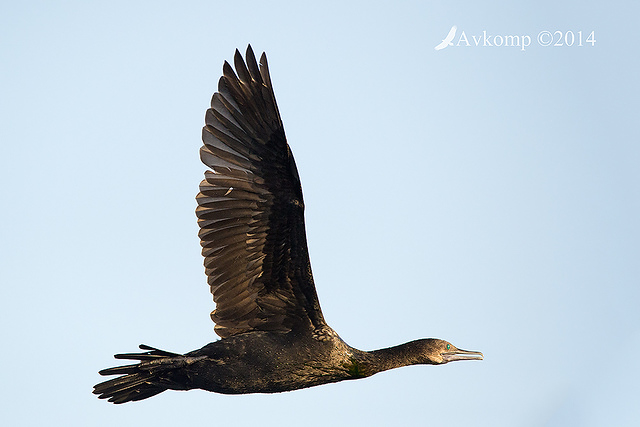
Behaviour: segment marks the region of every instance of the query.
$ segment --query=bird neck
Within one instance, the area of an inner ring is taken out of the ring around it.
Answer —
[[[430,363],[425,357],[421,350],[423,347],[420,342],[421,340],[417,340],[386,348],[361,353],[362,357],[359,363],[362,372],[368,376],[380,372],[400,367],[417,364]]]

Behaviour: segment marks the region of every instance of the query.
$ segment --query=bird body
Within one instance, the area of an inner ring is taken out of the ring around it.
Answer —
[[[309,261],[304,221],[304,204],[300,179],[290,147],[287,143],[272,87],[265,54],[258,65],[250,45],[244,61],[237,49],[234,59],[235,70],[225,62],[221,79],[205,117],[201,160],[209,167],[196,198],[198,203],[197,214],[206,276],[217,308],[210,314],[220,339],[183,355],[141,345],[142,353],[116,354],[117,359],[134,360],[138,363],[101,370],[100,375],[121,375],[94,386],[94,393],[115,403],[142,400],[169,389],[176,390],[201,389],[225,394],[270,393],[287,391],[350,379],[366,377],[384,370],[415,364],[441,364],[456,360],[482,359],[482,353],[458,349],[446,341],[431,338],[412,341],[398,346],[372,351],[362,351],[349,346],[327,325],[321,312]]]
[[[242,334],[211,343],[194,353],[208,357],[200,362],[203,369],[197,372],[204,372],[203,381],[194,383],[195,387],[215,392],[231,394],[258,393],[269,393],[287,391],[348,379],[352,376],[349,370],[355,351],[336,335],[324,341],[312,338],[307,334],[301,334],[294,331],[288,332],[270,332],[256,331]]]
[[[252,331],[209,343],[200,349],[181,355],[169,353],[146,346],[140,346],[149,352],[116,356],[133,360],[140,360],[140,364],[115,368],[105,374],[133,374],[132,382],[148,381],[155,392],[160,388],[180,390],[200,389],[227,394],[270,393],[286,391],[349,379],[353,376],[353,366],[359,351],[349,346],[334,333],[329,339],[322,340],[314,339],[308,334],[301,334],[296,331],[279,332]],[[128,395],[130,389],[126,389],[125,395],[132,397]],[[112,383],[121,388],[121,383]]]
[[[271,393],[288,391],[351,379],[364,378],[385,370],[413,364],[434,364],[447,363],[442,360],[432,360],[427,356],[446,349],[447,342],[435,339],[425,339],[413,341],[398,346],[372,351],[362,351],[348,345],[328,326],[322,339],[299,331],[283,332],[252,331],[209,343],[200,349],[181,355],[171,353],[141,345],[148,352],[116,355],[119,359],[140,360],[139,364],[101,370],[102,375],[122,374],[126,376],[104,382],[96,386],[95,390],[115,403],[144,399],[168,389],[179,390],[199,389],[226,394]],[[448,348],[453,355],[461,350]],[[476,352],[461,352],[472,354]]]

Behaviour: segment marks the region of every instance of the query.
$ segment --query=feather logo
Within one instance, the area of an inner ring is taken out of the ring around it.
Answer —
[[[453,25],[445,38],[446,39],[441,40],[443,41],[435,47],[435,50],[441,50],[447,47],[447,46],[451,46],[453,45],[452,41],[455,36],[456,30],[457,30],[457,26]]]

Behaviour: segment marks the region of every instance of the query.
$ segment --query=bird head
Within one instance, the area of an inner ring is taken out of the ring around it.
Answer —
[[[419,363],[434,364],[444,364],[452,361],[463,360],[483,360],[483,354],[480,352],[464,350],[458,348],[446,341],[434,338],[430,339],[420,340],[424,350],[421,353],[423,360]]]

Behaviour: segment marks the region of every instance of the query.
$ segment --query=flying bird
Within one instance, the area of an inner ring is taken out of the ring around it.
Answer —
[[[453,25],[445,38],[446,39],[441,40],[443,41],[435,47],[435,50],[439,50],[443,49],[448,46],[452,46],[453,45],[452,41],[455,36],[456,30],[457,30],[457,26]]]
[[[245,61],[237,49],[234,57],[235,73],[230,63],[224,63],[222,76],[205,117],[200,158],[208,168],[197,196],[197,214],[205,271],[216,307],[210,316],[221,339],[185,354],[172,353],[144,345],[139,346],[143,352],[114,355],[118,359],[132,360],[136,363],[101,370],[99,374],[120,376],[95,385],[93,393],[114,403],[143,400],[167,390],[201,389],[226,394],[265,393],[282,392],[350,379],[367,377],[382,371],[407,365],[424,364],[441,365],[452,361],[483,359],[483,353],[458,349],[447,341],[432,338],[413,341],[393,347],[372,351],[362,351],[350,346],[326,323],[321,310],[313,279],[306,241],[303,197],[300,179],[292,152],[287,142],[274,94],[265,53],[258,64],[252,50],[248,45]]]

